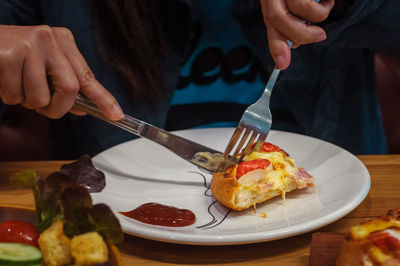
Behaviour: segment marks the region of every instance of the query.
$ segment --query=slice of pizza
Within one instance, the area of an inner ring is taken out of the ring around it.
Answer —
[[[223,172],[217,172],[213,175],[211,183],[211,190],[214,197],[223,205],[235,210],[243,210],[274,197],[279,196],[285,197],[285,193],[298,189],[304,188],[308,186],[313,186],[313,177],[302,168],[298,168],[292,158],[283,150],[277,146],[266,142],[258,152],[253,152],[244,158],[242,162],[229,168]]]
[[[400,265],[400,208],[391,210],[383,217],[372,219],[355,226],[351,227],[350,231],[341,249],[336,265],[339,266],[359,266],[365,266],[384,265],[388,266],[395,265]]]

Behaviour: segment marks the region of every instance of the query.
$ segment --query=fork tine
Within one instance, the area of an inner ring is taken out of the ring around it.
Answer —
[[[264,134],[260,134],[259,138],[258,138],[257,142],[254,146],[252,151],[259,151],[261,148],[265,141],[267,136]]]
[[[244,128],[239,125],[236,129],[225,151],[224,156],[217,170],[225,170],[228,165],[225,163],[230,153],[235,146],[244,129],[246,129],[238,145],[235,150],[234,154],[231,157],[231,161],[237,164],[241,162],[245,156],[249,154],[254,151],[259,151],[264,142],[266,138],[266,134],[261,134],[257,131],[253,131],[248,128]],[[241,149],[245,142],[246,143],[245,147],[242,151],[238,159],[237,156],[241,150]],[[252,134],[250,138],[247,142],[246,141],[251,132]],[[257,142],[254,142],[257,136],[258,137]]]
[[[239,124],[238,124],[225,150],[222,158],[216,170],[217,172],[220,171],[225,171],[227,167],[233,163],[235,161],[233,157],[230,157],[232,158],[228,160],[229,155],[232,150],[235,146],[238,140],[242,133],[244,128]]]
[[[250,154],[253,149],[252,146],[254,143],[255,138],[258,136],[258,132],[254,131],[253,131],[252,135],[247,143],[246,147],[243,150],[239,159],[238,163],[240,163],[246,155]]]
[[[272,117],[269,106],[271,92],[281,70],[275,67],[270,76],[263,93],[259,99],[253,104],[247,107],[241,118],[237,127],[224,153],[223,158],[220,163],[217,170],[226,169],[228,166],[228,162],[231,166],[233,163],[240,163],[246,155],[250,154],[254,150],[258,151],[261,147],[271,129]],[[246,130],[238,144],[233,157],[227,160],[230,153],[237,143],[244,128]],[[240,150],[245,143],[252,130],[254,131],[247,143],[245,148],[239,158],[235,157],[239,154]],[[257,141],[254,145],[254,141],[258,135]]]
[[[252,137],[249,141],[246,147],[243,151],[240,157],[239,162],[241,162],[245,156],[249,155],[250,154],[254,151],[259,151],[265,141],[266,137],[266,135],[264,134],[260,134],[258,137],[257,142],[254,142],[257,132],[254,132]]]
[[[237,141],[241,135],[242,131],[243,131],[243,127],[239,126],[238,126],[232,136],[224,152],[223,159],[224,160],[226,160],[228,158],[229,154],[232,150],[236,144],[237,142]]]
[[[250,136],[251,130],[247,128],[246,129],[246,130],[242,137],[241,138],[241,139],[233,155],[232,154],[232,158],[235,160],[237,157],[237,156],[240,152],[242,148],[242,146],[246,143],[246,139],[247,141],[249,134]]]

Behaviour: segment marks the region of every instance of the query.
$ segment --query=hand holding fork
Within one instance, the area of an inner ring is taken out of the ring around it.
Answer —
[[[248,155],[253,151],[258,151],[265,141],[271,128],[272,120],[272,116],[269,108],[270,96],[273,88],[280,72],[276,65],[275,65],[264,91],[259,100],[257,101],[246,109],[233,134],[224,152],[223,157],[218,167],[217,171],[225,171],[229,166],[240,163],[246,155]],[[319,13],[328,15],[333,6],[334,1],[326,0],[321,5],[311,4],[309,5],[314,5],[314,7],[323,10]],[[316,26],[311,26],[315,34],[319,34],[316,41],[320,41],[325,40],[326,36],[323,30]],[[293,20],[292,23],[297,23],[296,18],[288,12],[288,21]],[[272,5],[277,5],[281,4],[281,1],[271,1]],[[293,47],[293,42],[287,41],[289,49]],[[275,28],[272,24],[272,32],[276,35],[277,33]],[[303,20],[300,21],[304,24],[311,25]],[[231,157],[230,154],[234,148],[235,149]],[[284,35],[279,34],[279,39]],[[307,5],[300,5],[300,8],[305,6]],[[268,12],[264,9],[263,7],[263,12]],[[293,6],[294,8],[298,8],[298,6]],[[266,25],[269,20],[266,19]],[[318,4],[319,0],[315,0]],[[281,65],[285,65],[281,61]],[[268,37],[270,38],[271,32]],[[323,33],[321,36],[321,30]]]
[[[233,134],[224,152],[222,161],[221,161],[217,171],[223,171],[232,165],[240,162],[247,155],[254,151],[258,151],[265,141],[271,127],[272,121],[272,116],[269,107],[270,98],[271,92],[278,77],[280,70],[275,67],[271,74],[264,91],[258,101],[251,105],[246,109]],[[229,155],[236,145],[236,148],[231,157]],[[292,43],[289,44],[291,47]]]

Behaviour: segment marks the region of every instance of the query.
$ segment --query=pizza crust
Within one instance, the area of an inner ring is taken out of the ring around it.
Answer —
[[[236,178],[232,177],[232,168],[231,171],[223,172],[216,172],[213,176],[211,184],[211,191],[214,196],[221,204],[225,206],[233,209],[240,210],[240,209],[235,202],[235,197],[240,187],[237,182]]]
[[[339,256],[336,263],[337,266],[364,266],[365,259],[365,254],[367,253],[368,249],[368,245],[364,242],[353,242],[345,241],[342,246],[342,248]]]

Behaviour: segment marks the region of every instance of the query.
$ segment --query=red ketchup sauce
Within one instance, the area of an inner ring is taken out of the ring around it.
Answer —
[[[194,223],[196,219],[194,213],[189,210],[185,209],[179,209],[175,207],[171,206],[164,205],[156,203],[146,203],[131,211],[127,212],[118,212],[130,218],[149,224],[172,227],[181,227],[190,225]]]

